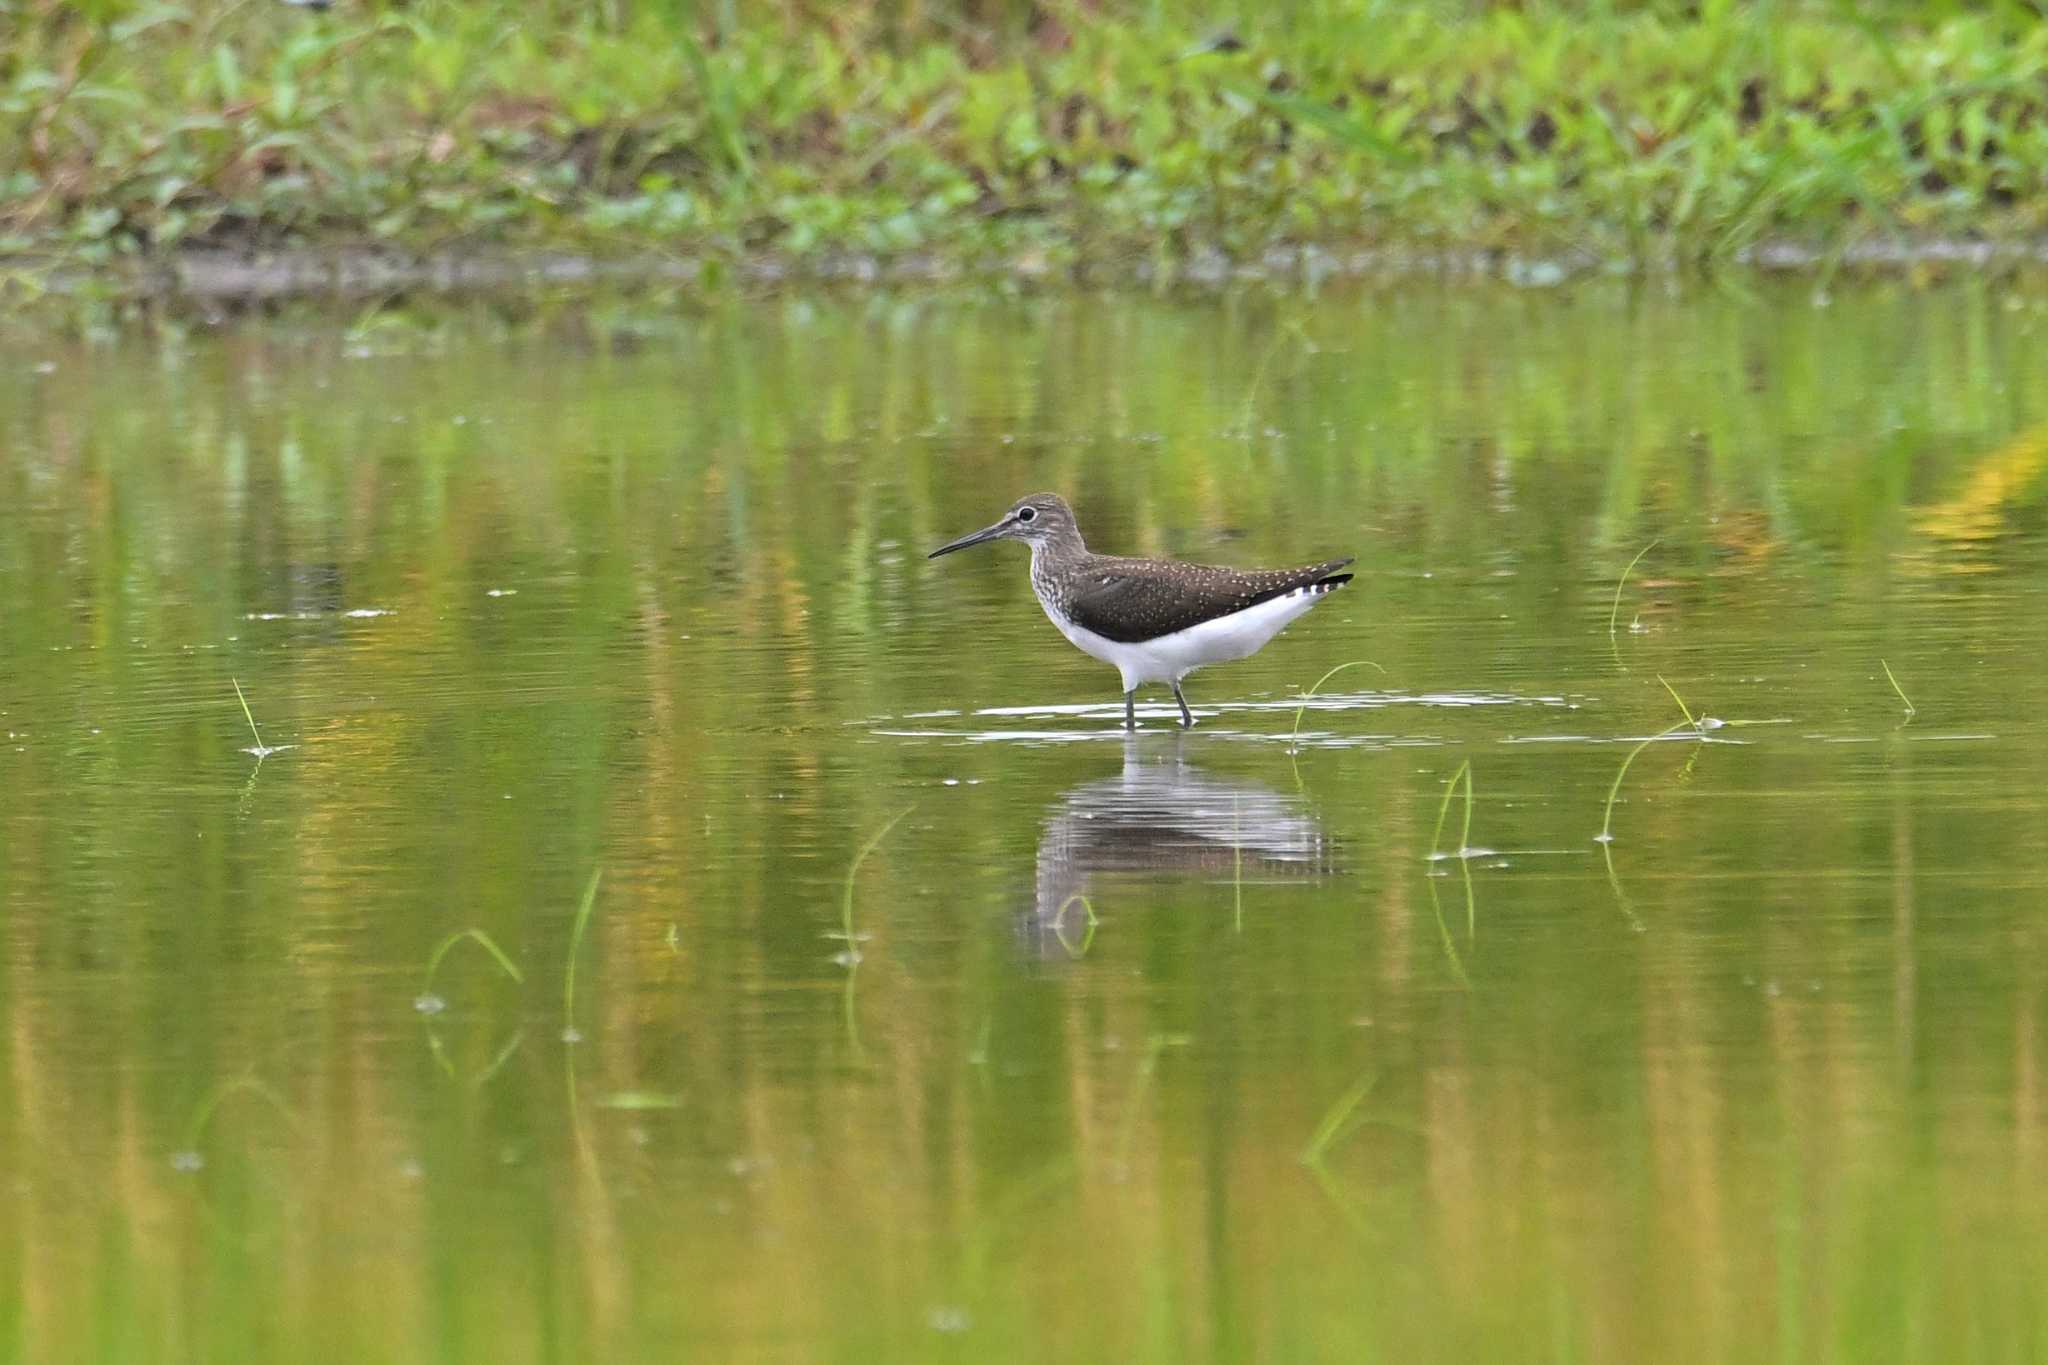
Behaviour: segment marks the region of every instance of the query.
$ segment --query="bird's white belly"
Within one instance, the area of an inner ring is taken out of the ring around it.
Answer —
[[[1328,589],[1307,588],[1150,641],[1125,643],[1110,640],[1069,621],[1048,602],[1040,602],[1049,618],[1069,641],[1084,652],[1119,669],[1126,692],[1144,683],[1176,683],[1196,667],[1248,657],[1269,642],[1281,629],[1314,606]]]

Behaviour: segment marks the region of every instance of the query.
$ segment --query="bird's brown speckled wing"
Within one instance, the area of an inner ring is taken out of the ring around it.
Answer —
[[[1348,557],[1296,568],[1243,571],[1229,568],[1177,562],[1098,557],[1076,573],[1063,606],[1071,622],[1112,642],[1133,643],[1155,639],[1304,588],[1337,586],[1352,576],[1336,572],[1354,561]]]

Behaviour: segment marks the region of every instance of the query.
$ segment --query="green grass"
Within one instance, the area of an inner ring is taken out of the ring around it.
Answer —
[[[264,0],[0,0],[0,253],[107,267],[190,247],[363,247],[470,256],[482,249],[660,253],[702,262],[920,257],[1033,270],[1147,261],[1163,269],[1302,246],[1491,249],[1621,260],[1721,263],[1762,240],[1790,238],[1836,257],[1856,243],[1967,233],[2019,239],[2048,225],[2048,28],[2021,4],[1634,3],[1412,4],[1335,0],[1254,7],[1217,42],[1224,10],[1186,0],[716,5],[358,1],[321,14]]]

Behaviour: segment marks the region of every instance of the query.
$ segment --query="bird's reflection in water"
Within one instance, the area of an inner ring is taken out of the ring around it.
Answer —
[[[1320,879],[1334,873],[1333,846],[1305,799],[1256,782],[1216,776],[1186,763],[1182,736],[1128,737],[1120,774],[1077,786],[1063,795],[1045,827],[1038,847],[1033,906],[1023,928],[1041,957],[1080,957],[1092,942],[1099,909],[1097,878],[1113,874],[1172,875],[1217,880],[1269,881],[1276,877]]]

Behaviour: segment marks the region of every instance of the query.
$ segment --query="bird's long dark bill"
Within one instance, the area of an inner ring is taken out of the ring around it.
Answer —
[[[996,538],[1008,529],[1010,524],[1007,518],[991,526],[964,536],[946,544],[929,553],[928,558],[934,558]]]

